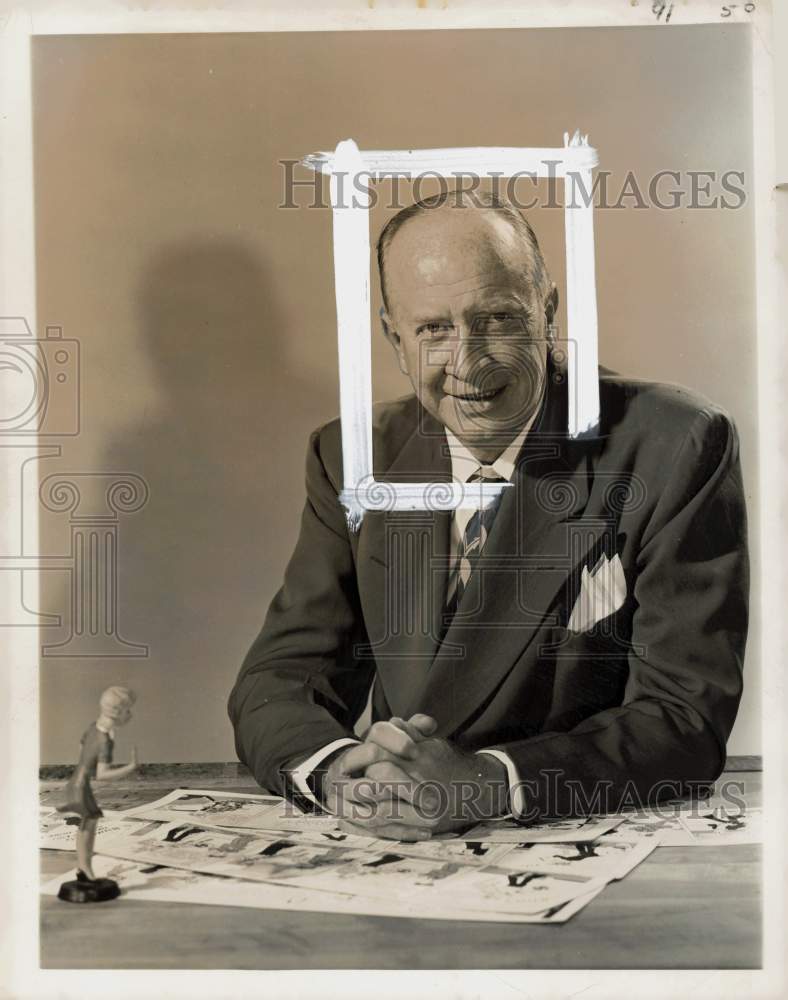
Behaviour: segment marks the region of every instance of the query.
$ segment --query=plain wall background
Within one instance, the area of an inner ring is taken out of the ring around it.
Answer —
[[[352,136],[362,148],[498,145],[560,146],[564,130],[589,132],[616,197],[630,169],[644,189],[657,170],[742,170],[751,178],[751,111],[748,34],[744,26],[616,29],[37,38],[34,43],[35,171],[39,334],[50,324],[80,341],[82,353],[82,432],[64,444],[62,457],[39,462],[40,477],[59,471],[133,472],[148,482],[151,499],[140,512],[120,519],[119,626],[124,638],[150,646],[148,659],[43,659],[41,666],[42,763],[72,761],[82,728],[95,716],[98,694],[111,683],[127,683],[139,693],[134,722],[119,735],[118,758],[136,741],[143,761],[221,761],[235,759],[225,702],[244,654],[261,624],[295,541],[303,500],[303,469],[308,433],[338,413],[330,210],[282,210],[284,161]],[[595,212],[601,361],[624,374],[689,384],[728,409],[738,424],[750,511],[753,564],[753,615],[744,698],[729,753],[760,752],[755,345],[752,249],[753,219],[749,204],[738,210],[638,210],[628,208]],[[562,209],[530,212],[554,279],[565,298]],[[380,335],[373,344],[374,398],[388,398],[409,390]],[[68,616],[68,576],[54,570],[41,574],[41,610]],[[68,550],[69,517],[42,511],[42,553]],[[376,209],[372,221],[374,237],[389,215]],[[66,637],[65,629],[49,628],[46,643]],[[305,207],[312,192],[301,188],[295,200]]]

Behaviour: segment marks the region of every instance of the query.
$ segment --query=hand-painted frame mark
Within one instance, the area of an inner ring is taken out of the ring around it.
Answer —
[[[594,431],[599,419],[597,320],[593,218],[592,171],[598,163],[597,152],[577,130],[571,139],[564,133],[564,148],[503,148],[489,147],[398,151],[386,150],[361,152],[353,140],[340,141],[333,154],[325,152],[311,154],[302,161],[312,170],[330,174],[338,340],[344,489],[339,493],[351,530],[359,529],[365,510],[449,510],[468,505],[487,506],[508,484],[475,484],[471,498],[460,483],[399,484],[375,481],[373,473],[372,446],[369,183],[374,179],[395,175],[410,177],[428,174],[452,179],[460,175],[493,176],[574,177],[581,196],[564,197],[569,370],[577,374],[569,395],[569,436],[576,437]]]

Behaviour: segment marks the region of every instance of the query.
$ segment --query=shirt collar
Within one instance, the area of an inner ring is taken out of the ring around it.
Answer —
[[[114,739],[114,728],[105,728],[103,725],[102,727],[97,720],[96,725],[97,730],[106,734],[111,738],[109,739]]]
[[[490,464],[481,463],[459,440],[449,429],[445,428],[446,435],[450,453],[453,480],[465,483],[481,468],[485,470],[493,470],[496,475],[510,482],[514,472],[516,460],[524,442],[525,438],[533,423],[536,415],[536,410],[518,434],[496,459]]]

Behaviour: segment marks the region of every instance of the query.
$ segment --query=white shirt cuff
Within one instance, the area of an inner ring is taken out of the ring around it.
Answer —
[[[323,747],[289,772],[291,778],[297,789],[306,799],[314,804],[322,806],[310,789],[307,780],[310,774],[321,764],[324,759],[340,748],[358,743],[360,741],[345,737],[338,739]]]
[[[519,818],[525,811],[524,794],[518,770],[514,762],[509,755],[502,751],[493,749],[484,749],[476,752],[480,754],[484,754],[495,758],[506,768],[509,787],[509,807],[512,814],[515,818]]]

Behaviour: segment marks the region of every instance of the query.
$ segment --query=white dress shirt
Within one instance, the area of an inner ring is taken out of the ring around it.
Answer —
[[[535,412],[519,433],[495,460],[488,464],[480,463],[447,427],[446,434],[451,460],[452,479],[466,484],[479,470],[511,482],[515,467],[516,460],[535,417]],[[297,789],[310,801],[317,804],[317,800],[308,786],[307,779],[324,759],[339,749],[360,741],[347,737],[333,741],[316,752],[291,771],[290,775]],[[450,534],[450,547],[451,559],[447,589],[447,602],[456,589],[459,551],[462,539],[468,523],[474,512],[472,508],[455,509],[452,515]],[[477,752],[496,758],[506,768],[510,792],[509,800],[511,812],[517,817],[524,811],[523,792],[517,768],[509,755],[499,750],[485,749]],[[372,694],[371,688],[366,708],[369,708]]]

